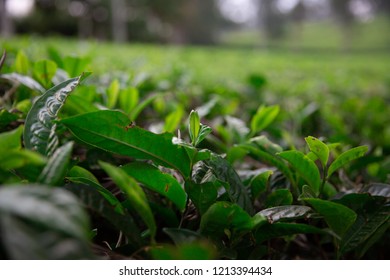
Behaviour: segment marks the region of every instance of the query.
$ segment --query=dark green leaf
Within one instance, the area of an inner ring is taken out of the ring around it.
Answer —
[[[132,244],[136,247],[140,247],[142,243],[141,238],[141,234],[138,228],[135,223],[134,219],[122,209],[122,213],[118,212],[116,207],[111,203],[108,202],[106,193],[95,186],[90,185],[83,183],[80,185],[72,185],[66,186],[66,189],[77,195],[82,204],[89,210],[94,212],[105,219],[113,225],[118,231],[122,231],[125,236],[129,239],[130,244]]]
[[[259,195],[267,190],[269,179],[270,177],[273,173],[273,171],[269,170],[264,172],[263,172],[253,177],[250,182],[250,186],[253,200],[257,198]]]
[[[341,204],[329,201],[313,198],[309,198],[304,200],[309,203],[318,213],[322,215],[329,226],[336,234],[342,237],[345,233],[356,220],[357,215],[354,211],[347,207]]]
[[[344,236],[340,243],[340,248],[339,253],[343,254],[354,249],[358,249],[359,253],[359,258],[361,258],[368,249],[383,235],[386,230],[390,228],[390,206],[388,205],[386,206],[380,207],[363,215],[359,215],[354,223],[349,230]]]
[[[8,110],[4,109],[0,109],[0,129],[2,130],[7,126],[14,121],[16,121],[18,118],[17,114],[13,113],[10,113]]]
[[[0,69],[1,71],[2,67],[4,64],[6,57],[6,51],[4,50],[0,59]]]
[[[186,185],[185,185],[187,193],[188,193],[189,197],[196,207],[201,215],[203,215],[208,209],[212,204],[216,202],[218,195],[218,191],[217,187],[214,182],[208,182],[200,184],[193,183],[192,181],[186,181]]]
[[[293,201],[293,197],[290,191],[286,189],[279,189],[277,190],[276,190],[269,195],[268,195],[266,200],[265,203],[265,207],[268,208],[278,206],[287,205],[291,205]]]
[[[57,115],[60,109],[63,105],[67,97],[80,82],[82,76],[66,81],[52,88],[38,98],[33,105],[26,118],[24,132],[24,141],[26,149],[34,150],[44,155],[50,155],[54,152],[58,145],[58,138],[55,133],[56,125],[54,122],[57,118]]]
[[[137,127],[130,126],[130,120],[126,115],[118,111],[106,111],[99,111],[77,116],[62,120],[61,123],[68,127],[74,135],[83,141],[93,146],[107,151],[140,159],[150,159],[161,165],[178,170],[185,178],[189,176],[191,164],[187,154],[184,148],[171,142],[173,137],[171,134],[155,134]]]
[[[40,185],[15,185],[11,186],[3,186],[0,190],[0,221],[3,245],[4,245],[11,259],[89,259],[93,258],[89,248],[89,226],[88,217],[79,204],[75,196],[67,191],[60,189],[55,189]]]
[[[228,186],[226,190],[232,202],[236,203],[250,214],[254,213],[252,203],[250,196],[250,191],[242,182],[240,178],[236,172],[228,162],[228,161],[217,155],[212,154],[210,159],[204,161],[216,178],[221,181],[228,184]]]
[[[261,243],[270,239],[293,235],[298,234],[325,234],[326,232],[318,228],[308,225],[304,224],[288,223],[283,223],[279,223],[271,224],[267,224],[263,226],[256,231],[254,235],[257,243]]]
[[[182,228],[164,228],[163,231],[164,232],[169,236],[176,245],[188,243],[190,243],[201,240],[202,236],[197,232]]]
[[[368,146],[360,146],[351,149],[343,153],[336,158],[329,167],[327,177],[328,178],[337,170],[353,160],[357,159],[364,156],[368,150]]]
[[[150,230],[152,241],[154,240],[157,229],[153,214],[150,207],[148,203],[147,197],[142,189],[135,180],[131,177],[123,170],[108,163],[100,162],[101,166],[105,171],[113,180],[117,185],[126,195],[133,207],[138,213]]]
[[[176,205],[180,211],[184,211],[186,204],[187,200],[187,196],[183,188],[174,177],[169,174],[163,173],[157,168],[149,164],[140,162],[136,162],[125,165],[122,169],[129,175],[148,188],[166,197],[172,201]]]
[[[69,142],[64,145],[58,148],[50,158],[47,164],[38,178],[38,182],[47,185],[57,186],[58,185],[62,185],[64,181],[63,181],[68,168],[73,147],[73,142]]]

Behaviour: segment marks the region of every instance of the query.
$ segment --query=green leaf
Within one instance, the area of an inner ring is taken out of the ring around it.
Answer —
[[[343,153],[336,158],[329,167],[327,177],[328,178],[337,170],[353,160],[362,157],[366,154],[368,150],[368,146],[360,146],[351,149]]]
[[[253,135],[269,126],[276,118],[278,116],[280,109],[278,105],[273,105],[275,106],[267,106],[269,107],[264,106],[260,106],[257,111],[255,115],[253,117],[251,121],[251,135]]]
[[[200,119],[199,115],[197,111],[192,110],[190,114],[189,121],[189,133],[192,145],[195,146],[196,143],[199,135],[200,129]]]
[[[124,166],[122,168],[126,173],[141,183],[146,187],[166,197],[170,200],[177,206],[180,211],[184,211],[186,204],[187,200],[187,196],[181,185],[178,182],[172,175],[161,172],[158,168],[149,164],[140,162],[134,162],[136,163],[131,163]]]
[[[267,224],[263,226],[256,231],[254,235],[257,243],[261,243],[268,240],[275,238],[281,238],[279,237],[289,236],[297,234],[325,234],[326,232],[316,227],[304,224],[288,223],[284,223],[280,222],[280,223],[271,224]]]
[[[88,238],[89,234],[89,225],[88,216],[80,206],[76,197],[69,192],[61,189],[51,188],[41,185],[14,185],[10,186],[3,186],[0,190],[0,226],[2,230],[2,243],[10,259],[92,259],[93,255],[90,251]]]
[[[255,215],[258,215],[266,217],[269,223],[274,223],[280,220],[293,220],[301,218],[306,217],[308,213],[312,211],[311,207],[306,206],[294,205],[288,205],[284,206],[279,206],[266,209],[262,210]]]
[[[135,121],[140,113],[157,98],[161,96],[161,94],[152,94],[140,103],[136,105],[134,109],[131,112],[129,116],[130,120]]]
[[[4,131],[6,127],[12,122],[17,120],[18,119],[18,115],[14,113],[10,113],[8,110],[4,109],[0,109],[0,130]]]
[[[107,107],[111,109],[114,108],[117,103],[118,97],[119,97],[120,87],[119,81],[120,80],[117,79],[113,80],[107,90]]]
[[[15,68],[16,72],[21,73],[19,74],[27,75],[29,71],[29,65],[30,63],[26,55],[23,51],[19,50],[17,54],[15,60]]]
[[[197,184],[191,181],[186,181],[185,185],[186,191],[189,197],[202,216],[212,204],[216,202],[218,195],[218,191],[217,187],[214,182],[208,182]]]
[[[342,237],[354,222],[355,222],[357,215],[354,211],[347,207],[341,204],[329,201],[327,201],[315,198],[310,198],[303,200],[310,204],[317,212],[323,216],[328,225],[338,236]]]
[[[239,176],[227,160],[224,159],[220,156],[212,154],[210,159],[204,161],[216,178],[222,182],[227,183],[228,186],[226,190],[232,202],[236,203],[250,214],[253,212],[253,207],[252,202],[250,196],[250,191],[242,182]]]
[[[164,131],[167,132],[173,133],[177,129],[180,124],[182,118],[184,114],[184,110],[182,106],[179,105],[178,107],[165,118]]]
[[[259,195],[267,190],[267,188],[270,176],[273,174],[273,171],[269,170],[264,172],[263,172],[252,178],[250,182],[250,186],[252,195],[252,200],[256,199]]]
[[[210,236],[215,238],[219,238],[225,235],[226,231],[227,230],[233,233],[239,233],[251,231],[254,226],[251,216],[247,212],[237,205],[229,202],[221,201],[222,202],[217,202],[210,206],[208,210],[204,214],[201,219],[200,228],[201,233],[207,236]]]
[[[317,196],[319,193],[321,183],[321,179],[319,171],[315,163],[306,156],[302,152],[294,150],[286,151],[277,154],[282,158],[288,161],[298,173],[309,185],[312,189]]]
[[[129,115],[139,103],[139,92],[137,88],[131,87],[133,88],[129,88],[123,89],[121,90],[119,96],[119,105],[122,110]]]
[[[208,242],[204,241],[205,242],[188,243],[177,245],[176,246],[170,245],[162,245],[155,247],[151,249],[151,254],[154,259],[159,260],[211,260],[215,259],[216,255],[215,248],[213,245]]]
[[[148,227],[150,231],[151,237],[153,243],[156,233],[157,229],[153,214],[150,207],[148,203],[147,197],[142,189],[135,180],[131,177],[123,170],[110,164],[104,162],[100,162],[101,166],[104,170],[113,180],[116,184],[126,195],[129,201]]]
[[[198,137],[195,143],[195,147],[196,146],[204,140],[212,131],[212,130],[209,126],[202,124],[200,124],[200,129]]]
[[[81,184],[77,185],[69,185],[65,187],[68,190],[76,195],[79,199],[85,208],[92,212],[97,214],[105,219],[110,223],[117,229],[123,233],[128,239],[130,244],[135,246],[137,248],[141,247],[143,242],[141,239],[141,235],[140,231],[136,225],[134,219],[122,208],[122,212],[118,212],[118,207],[109,202],[107,198],[106,192],[102,191],[102,189],[98,188],[94,185],[90,185],[85,182],[81,182]]]
[[[73,142],[69,142],[64,145],[58,148],[50,158],[47,164],[38,178],[38,182],[47,185],[57,186],[58,185],[63,185],[63,181],[68,168],[71,155],[73,147]]]
[[[33,105],[26,118],[24,132],[24,143],[26,148],[32,150],[36,151],[44,155],[50,155],[54,152],[58,145],[58,138],[55,133],[56,125],[54,122],[57,118],[57,114],[65,102],[67,97],[80,82],[82,76],[68,80],[52,88],[38,98]]]
[[[1,56],[0,61],[0,69],[1,71],[2,67],[4,64],[6,57],[6,51],[4,50]]]
[[[32,166],[43,166],[46,162],[46,158],[39,154],[33,151],[23,149],[21,150],[11,150],[5,151],[0,154],[0,169],[6,170],[17,169],[23,167],[27,167],[32,168]]]
[[[172,143],[173,136],[167,133],[163,134],[155,134],[137,127],[130,126],[130,120],[126,115],[118,111],[113,111],[104,110],[89,113],[65,119],[61,121],[76,137],[92,146],[111,152],[132,157],[139,159],[148,159],[152,160],[156,163],[179,171],[186,179],[190,174],[190,161],[184,148],[178,145]]]
[[[33,70],[34,76],[37,80],[39,82],[46,88],[49,88],[52,84],[52,80],[55,75],[57,70],[57,66],[55,62],[48,60],[43,60],[35,62]]]
[[[324,143],[315,137],[309,136],[305,138],[305,139],[310,149],[310,151],[314,153],[320,160],[323,167],[326,167],[328,162],[329,156],[329,147]]]
[[[171,238],[174,243],[174,244],[178,245],[182,244],[195,242],[203,239],[203,237],[197,232],[182,228],[164,228],[163,231],[165,233]]]
[[[13,150],[17,150],[21,148],[21,139],[23,131],[23,127],[22,125],[11,131],[0,133],[0,156],[5,152]]]
[[[87,67],[89,62],[89,58],[86,57],[84,58],[76,56],[66,56],[63,60],[63,67],[66,72],[72,77],[79,75],[79,73],[82,73],[87,71]]]
[[[276,190],[267,196],[267,198],[265,202],[265,207],[268,208],[278,206],[287,205],[291,205],[293,201],[293,197],[290,191],[286,189],[280,189]]]

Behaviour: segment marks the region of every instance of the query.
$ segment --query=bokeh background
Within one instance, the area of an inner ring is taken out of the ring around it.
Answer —
[[[362,50],[378,51],[390,49],[390,1],[384,0],[111,0],[0,0],[0,29],[2,38],[6,38],[16,34],[58,35],[118,42],[144,42],[164,44],[214,44],[245,47],[284,48],[295,50],[311,50],[326,49],[347,51]]]

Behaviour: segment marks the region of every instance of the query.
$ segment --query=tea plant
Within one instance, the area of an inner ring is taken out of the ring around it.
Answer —
[[[165,90],[149,81],[142,84],[130,83],[115,79],[104,86],[91,78],[87,80],[88,72],[75,74],[70,65],[86,65],[83,58],[63,58],[57,53],[56,59],[31,63],[23,52],[18,52],[13,66],[7,66],[4,53],[0,63],[6,70],[15,70],[0,75],[0,88],[4,93],[1,100],[0,167],[0,254],[3,258],[54,259],[130,258],[135,259],[292,259],[296,258],[317,259],[384,258],[386,253],[376,245],[387,246],[390,222],[390,185],[383,182],[353,181],[354,173],[365,168],[353,168],[353,164],[367,157],[371,147],[364,145],[351,148],[342,144],[330,143],[312,136],[304,138],[306,145],[286,145],[292,138],[280,125],[282,110],[280,106],[260,104],[250,116],[247,128],[245,120],[226,114],[223,119],[211,112],[221,100],[217,98],[197,107],[192,105],[196,100]],[[272,140],[274,135],[282,136],[279,144]],[[190,115],[184,120],[187,111]]]

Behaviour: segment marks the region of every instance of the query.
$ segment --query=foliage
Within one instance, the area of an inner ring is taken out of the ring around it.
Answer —
[[[259,100],[260,104],[242,103],[243,108],[237,109],[237,94],[229,90],[220,91],[218,96],[211,95],[205,87],[201,95],[185,89],[195,85],[183,81],[183,73],[173,69],[166,81],[138,76],[128,80],[119,75],[107,81],[104,76],[86,78],[86,74],[70,72],[68,57],[63,59],[57,50],[51,49],[52,58],[32,63],[26,54],[17,50],[14,61],[3,58],[0,88],[4,93],[1,100],[0,167],[1,186],[0,191],[0,254],[3,258],[54,259],[74,258],[85,259],[112,257],[143,259],[259,259],[381,258],[387,254],[377,245],[389,237],[390,217],[389,207],[390,189],[388,182],[388,144],[381,141],[333,143],[336,133],[323,138],[290,132],[287,123],[292,122],[303,128],[318,110],[324,117],[323,124],[337,131],[341,124],[335,120],[338,114],[328,115],[324,108],[308,107],[288,119],[285,107]],[[250,100],[265,86],[251,82],[241,98]],[[86,61],[75,56],[72,61]]]

